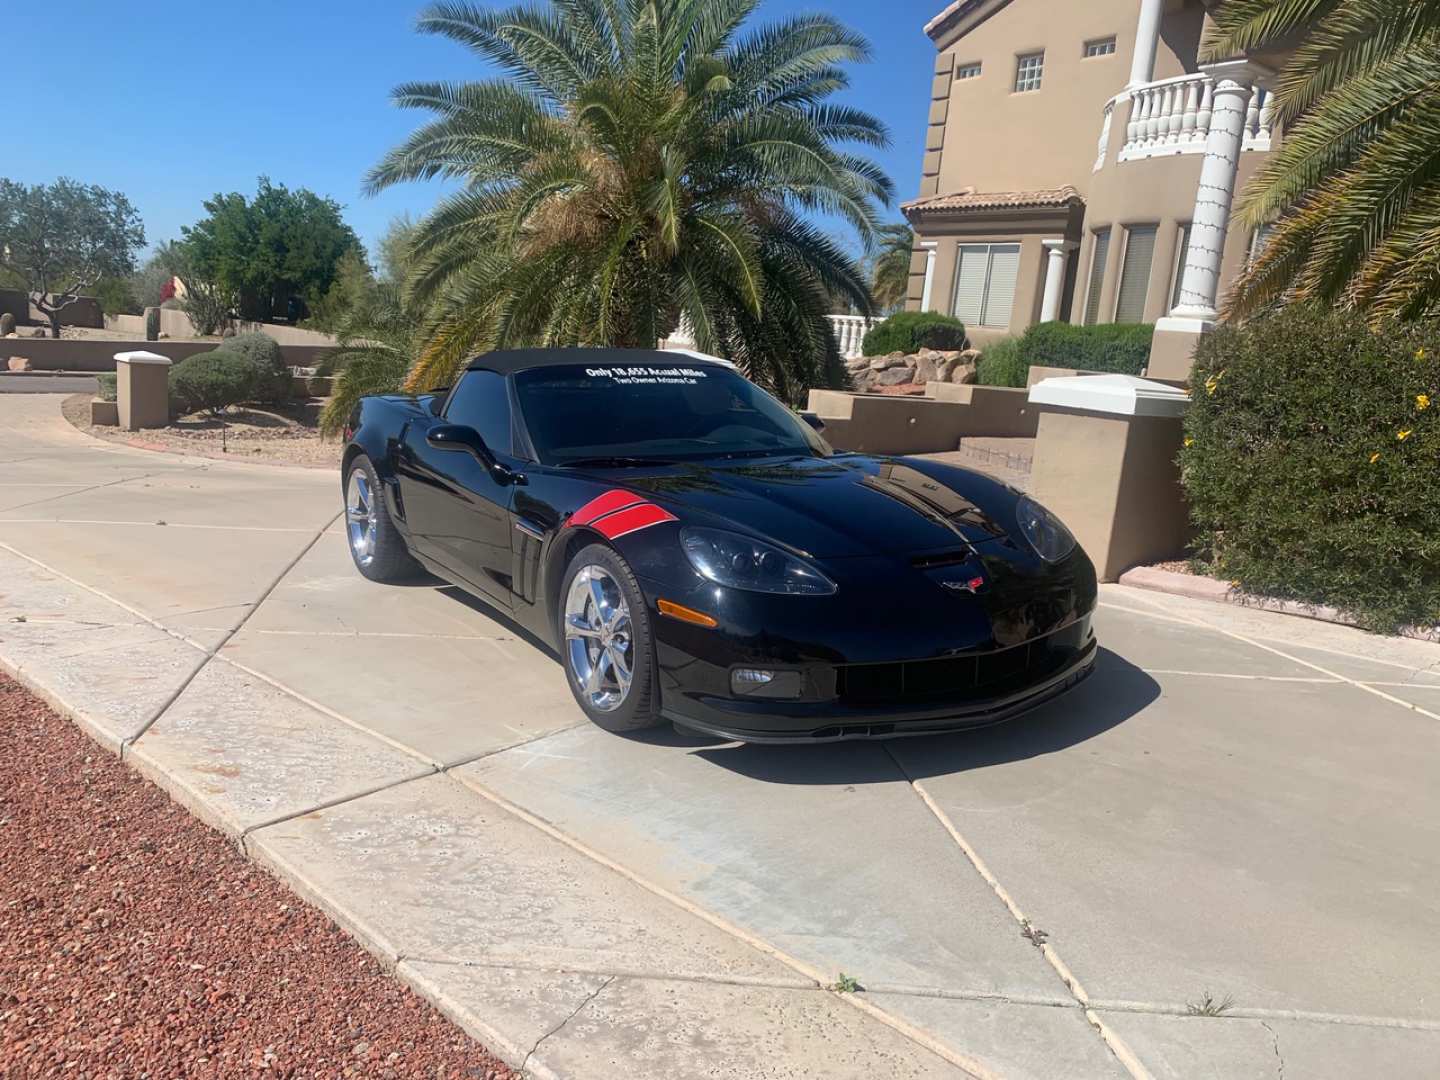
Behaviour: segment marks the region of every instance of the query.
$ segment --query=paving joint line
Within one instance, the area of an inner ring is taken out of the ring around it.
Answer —
[[[62,525],[164,527],[178,529],[216,530],[243,533],[249,532],[302,534],[311,531],[303,528],[283,527],[244,526],[181,522],[78,519],[21,518],[17,519],[0,519],[0,526],[9,525],[58,524]],[[20,506],[7,508],[0,512],[8,512],[37,504],[21,504]],[[94,488],[88,488],[83,491],[72,492],[55,498],[63,498],[84,493]]]
[[[1440,1032],[1440,1020],[1432,1020],[1259,1007],[1232,1006],[1214,1017],[1196,1017],[1186,1005],[1169,1003],[1122,1000],[1094,1000],[1091,1007],[1101,1011],[1180,1016],[1190,1018],[1220,1020],[1242,1019],[1255,1020],[1276,1020],[1327,1025]]]
[[[1208,678],[1318,684],[1338,684],[1341,680],[1333,678],[1289,676],[1217,672],[1208,672],[1174,669],[1159,669],[1141,668],[1146,675],[1190,676]]]
[[[901,775],[960,849],[970,864],[1002,902],[1021,929],[1021,934],[1034,944],[1083,1012],[1085,1019],[1118,1061],[1135,1080],[1153,1080],[1152,1075],[1126,1043],[1103,1020],[1093,1009],[1087,992],[1053,947],[1044,939],[977,852],[920,782],[911,776],[887,742],[884,748]]]
[[[88,486],[80,489],[6,507],[1,512],[7,513],[61,499],[67,498],[97,490],[130,482],[134,480],[141,480],[149,478],[152,474],[147,472],[140,475]],[[20,522],[0,521],[0,525],[7,524],[19,524],[35,522]]]
[[[120,742],[120,757],[124,760],[130,748],[154,725],[193,682],[198,675],[247,622],[290,572],[321,538],[325,528],[339,516],[338,511],[302,548],[282,569],[262,592],[245,616],[211,648],[206,650],[203,659],[184,680],[180,686],[141,727],[137,732]]]
[[[236,837],[236,841],[244,850],[246,839],[256,831],[286,823],[307,815],[327,810],[435,775],[439,770],[433,767],[417,773],[371,787],[363,791],[335,798],[244,827]]]
[[[526,810],[471,778],[461,778],[446,772],[446,776],[515,817],[549,836],[587,858],[798,973],[824,991],[845,1002],[979,1080],[996,1080],[995,1075],[979,1062],[953,1049],[918,1027],[863,998],[863,994],[844,993],[831,989],[825,973],[754,934],[657,883],[653,882],[537,815]]]
[[[1290,654],[1283,650],[1241,633],[1194,616],[1175,619],[1167,614],[1159,614],[1136,609],[1126,609],[1138,614],[1179,621],[1215,632],[1316,671],[1410,711],[1440,722],[1440,713],[1433,712],[1381,690],[1369,684],[1330,670],[1318,664]],[[1293,646],[1301,649],[1306,646]]]
[[[520,958],[463,959],[414,955],[407,955],[402,959],[413,964],[492,970],[511,970],[541,973],[586,975],[595,977],[612,976],[640,981],[663,982],[682,982],[754,988],[816,992],[826,991],[808,979],[785,980],[762,976],[628,969],[579,964],[550,964],[536,963]]]

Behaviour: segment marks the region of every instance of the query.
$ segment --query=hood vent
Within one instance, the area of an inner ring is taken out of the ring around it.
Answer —
[[[918,569],[925,570],[964,564],[976,554],[972,547],[916,556],[911,559],[911,565]]]

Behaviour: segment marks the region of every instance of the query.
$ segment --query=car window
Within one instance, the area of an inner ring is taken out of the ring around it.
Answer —
[[[445,407],[445,418],[449,423],[469,425],[478,431],[490,450],[507,455],[512,453],[511,417],[509,400],[505,377],[492,371],[475,370],[465,372],[452,393]]]
[[[528,432],[542,463],[557,464],[610,455],[662,459],[692,459],[796,453],[812,456],[827,456],[831,449],[790,410],[733,370],[715,365],[651,364],[639,365],[567,365],[532,369],[516,375],[516,390]]]

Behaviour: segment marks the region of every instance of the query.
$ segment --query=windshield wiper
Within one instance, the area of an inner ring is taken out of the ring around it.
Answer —
[[[558,464],[559,468],[589,468],[647,466],[664,466],[676,463],[670,460],[663,458],[630,456],[596,456],[566,460]]]

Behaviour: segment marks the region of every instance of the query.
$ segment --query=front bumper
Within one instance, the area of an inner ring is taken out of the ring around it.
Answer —
[[[983,727],[1014,718],[1066,693],[1093,672],[1098,647],[1085,619],[1083,642],[1057,666],[1021,673],[993,696],[923,704],[848,704],[840,701],[800,702],[744,700],[707,695],[664,694],[662,714],[680,726],[722,738],[758,744],[807,743],[928,735]]]

